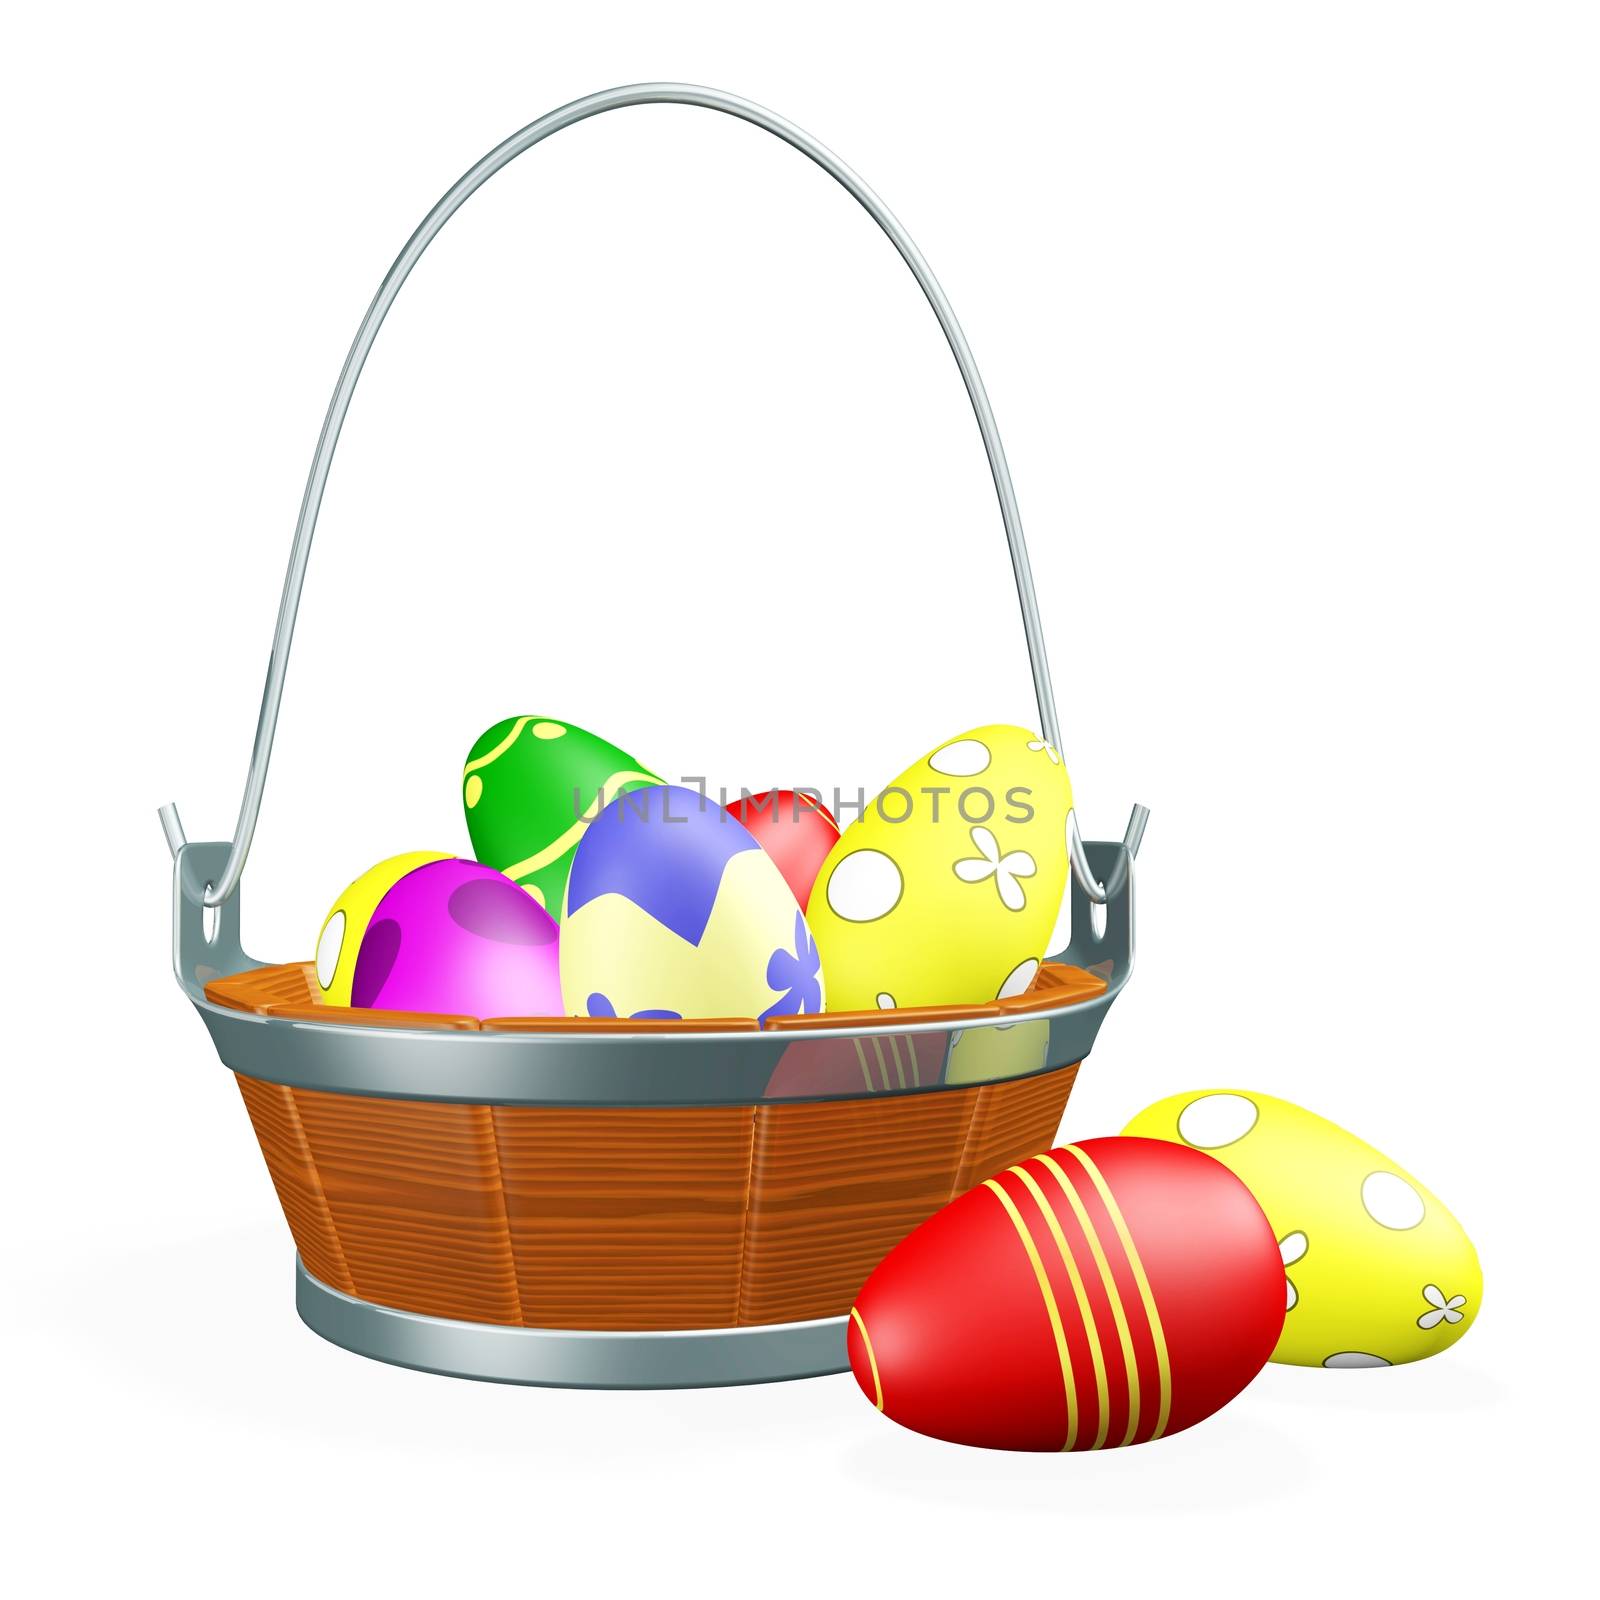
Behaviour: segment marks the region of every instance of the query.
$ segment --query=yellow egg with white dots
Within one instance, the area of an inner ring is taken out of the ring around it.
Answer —
[[[831,1010],[870,1010],[946,1004],[981,1004],[1023,993],[1037,972],[1055,926],[1067,880],[1066,822],[1072,803],[1070,780],[1057,752],[1036,734],[1017,726],[987,725],[946,740],[900,774],[843,832],[818,871],[805,911],[822,958]]]
[[[1333,1123],[1285,1100],[1247,1090],[1204,1090],[1168,1097],[1136,1115],[1123,1133],[1187,1144],[1219,1160],[1246,1184],[1273,1226],[1285,1267],[1287,1315],[1272,1361],[1336,1369],[1382,1367],[1421,1360],[1450,1346],[1470,1328],[1482,1297],[1482,1278],[1476,1252],[1461,1226],[1437,1197],[1388,1157]]]

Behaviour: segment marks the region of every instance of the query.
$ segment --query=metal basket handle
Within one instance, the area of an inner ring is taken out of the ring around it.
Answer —
[[[1044,740],[1059,750],[1060,737],[1043,636],[1018,507],[997,426],[974,358],[948,300],[914,242],[876,194],[847,166],[811,136],[769,110],[722,91],[683,84],[655,83],[612,88],[571,102],[522,128],[472,166],[431,209],[390,268],[357,331],[328,408],[305,488],[282,594],[250,766],[236,829],[223,872],[201,895],[205,907],[221,906],[237,889],[259,816],[280,707],[299,602],[327,476],[354,390],[383,320],[415,264],[449,218],[486,181],[508,163],[549,136],[593,116],[629,106],[664,103],[697,106],[740,118],[784,140],[828,173],[863,207],[898,250],[932,307],[960,371],[985,446],[1009,546]],[[1068,843],[1074,875],[1093,903],[1105,904],[1107,891],[1090,870],[1074,811],[1068,817]],[[186,840],[174,804],[159,813],[169,845],[175,856]],[[1125,842],[1135,852],[1147,813],[1136,805]]]

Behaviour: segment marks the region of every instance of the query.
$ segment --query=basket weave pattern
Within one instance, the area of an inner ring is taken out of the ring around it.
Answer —
[[[842,1315],[880,1256],[928,1215],[991,1172],[1048,1146],[1060,1121],[1076,1070],[1073,1066],[1017,1082],[890,1099],[734,1107],[602,1108],[504,1107],[377,1099],[290,1088],[238,1076],[238,1082],[300,1256],[313,1276],[359,1299],[436,1316],[534,1327],[656,1330],[748,1325]]]
[[[745,1326],[843,1315],[877,1261],[914,1226],[986,1175],[1050,1145],[1078,1069],[1073,1065],[1023,1079],[932,1093],[741,1106],[569,1108],[455,1104],[366,1097],[293,1088],[238,1075],[237,1080],[297,1249],[309,1273],[349,1295],[398,1309],[449,1318],[554,1329],[659,1330]],[[299,968],[261,969],[255,980],[281,1004],[292,1004]]]

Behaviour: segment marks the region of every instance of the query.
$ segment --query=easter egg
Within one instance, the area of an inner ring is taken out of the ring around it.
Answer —
[[[1020,727],[986,725],[945,742],[903,773],[844,832],[825,859],[808,903],[807,916],[821,952],[831,1005],[844,1010],[987,1002],[1026,991],[1047,951],[1067,881],[1066,819],[1072,803],[1070,781],[1056,751]]]
[[[1419,1360],[1449,1347],[1471,1327],[1481,1299],[1482,1279],[1476,1252],[1459,1223],[1438,1198],[1391,1159],[1337,1125],[1291,1103],[1253,1091],[1214,1090],[1172,1096],[1141,1111],[1124,1131],[1203,1149],[1238,1175],[1254,1194],[1273,1226],[1285,1271],[1286,1319],[1272,1359],[1282,1363],[1339,1369],[1381,1367]]]
[[[801,908],[805,909],[818,872],[841,833],[830,811],[812,795],[789,790],[775,790],[731,802],[725,809],[749,830],[780,870]]]
[[[353,1006],[402,1011],[458,1014],[479,1017],[561,1015],[557,923],[516,884],[491,868],[456,858],[423,864],[397,880],[373,911],[354,966],[350,999]]]
[[[798,904],[779,870],[744,827],[721,807],[693,790],[663,785],[622,795],[600,812],[577,846],[568,881],[562,936],[562,990],[569,1015],[658,1018],[714,1017],[765,1018],[821,1011],[823,1003],[822,977],[815,945]]]
[[[351,1004],[351,988],[357,957],[375,909],[394,884],[418,867],[448,858],[444,852],[413,852],[397,855],[380,862],[350,884],[338,897],[323,923],[316,946],[315,966],[320,1002],[345,1008]]]
[[[487,730],[471,748],[462,774],[463,801],[474,854],[479,862],[498,869],[521,885],[554,916],[559,918],[573,853],[590,820],[620,792],[661,782],[628,754],[581,727],[549,718],[529,715],[506,719]]]
[[[847,1353],[863,1394],[891,1419],[920,1433],[961,1444],[1030,1451],[1085,1450],[1148,1442],[1198,1423],[1235,1397],[1266,1363],[1284,1321],[1281,1266],[1271,1228],[1248,1190],[1225,1167],[1195,1151],[1149,1139],[1096,1138],[1040,1154],[982,1182],[922,1224],[888,1254],[865,1283],[850,1314]]]

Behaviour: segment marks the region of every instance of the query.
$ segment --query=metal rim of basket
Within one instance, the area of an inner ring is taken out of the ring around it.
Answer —
[[[1054,749],[1060,749],[1059,727],[1039,612],[1016,496],[992,408],[969,345],[943,290],[905,228],[870,187],[827,147],[777,113],[724,91],[678,83],[647,83],[614,88],[580,98],[530,123],[482,157],[437,201],[391,265],[357,330],[325,415],[304,491],[279,607],[248,773],[234,836],[214,869],[217,846],[189,845],[175,803],[159,809],[163,832],[178,868],[176,919],[227,916],[237,925],[238,888],[259,818],[306,571],[329,470],[359,377],[384,319],[413,267],[448,220],[495,172],[551,135],[602,113],[633,106],[673,103],[716,111],[757,126],[792,146],[838,182],[876,222],[909,268],[933,311],[959,369],[985,448],[1005,530],[1016,585],[1043,738]],[[1121,845],[1115,848],[1103,881],[1091,866],[1074,808],[1067,816],[1067,843],[1073,887],[1091,907],[1104,908],[1131,894],[1131,869],[1149,814],[1143,805],[1134,805]],[[180,961],[178,975],[222,1046],[218,1026],[231,1033],[231,1017],[199,994],[194,964]],[[848,1026],[842,1031],[854,1034],[909,1031],[886,1012],[882,1030]],[[564,1038],[562,1045],[618,1044],[631,1036],[607,1035],[602,1039]],[[683,1035],[684,1042],[728,1041],[745,1035]],[[251,1022],[307,1029],[307,1025],[256,1017]],[[238,949],[236,935],[231,942],[243,966],[256,965]],[[1006,1019],[974,1019],[972,1026],[994,1025]],[[1106,1004],[1122,986],[1119,980],[1102,999]],[[375,1031],[343,1024],[341,1033]],[[1131,958],[1131,925],[1122,970]],[[175,928],[175,946],[184,945],[183,929]],[[1049,1021],[1060,1014],[1050,1011],[1032,1014]],[[528,1035],[548,1047],[552,1036]],[[385,1034],[396,1042],[407,1036],[397,1030]],[[649,1036],[656,1049],[666,1041]],[[198,871],[203,852],[208,870]]]

